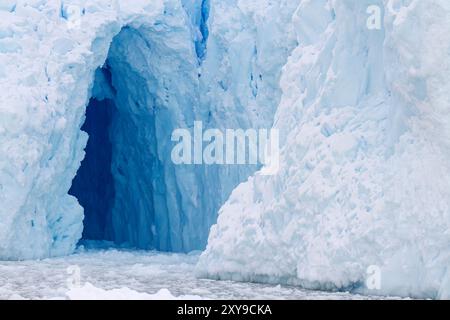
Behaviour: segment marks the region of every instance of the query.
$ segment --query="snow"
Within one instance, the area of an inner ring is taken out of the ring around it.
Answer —
[[[214,281],[206,279],[199,279],[195,277],[194,270],[199,257],[199,253],[182,254],[110,249],[93,250],[80,248],[75,254],[62,258],[52,258],[39,261],[7,262],[0,262],[0,299],[53,299],[57,300],[66,299],[104,299],[171,300],[183,299],[188,300],[211,299],[335,299],[340,300],[359,299],[380,299],[376,297],[368,297],[347,293],[334,293],[309,291],[287,286],[244,283],[229,281]],[[79,283],[71,279],[78,267],[80,271]]]

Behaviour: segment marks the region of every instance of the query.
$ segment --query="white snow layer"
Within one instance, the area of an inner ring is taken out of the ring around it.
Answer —
[[[83,211],[75,199],[67,194],[82,159],[87,137],[80,129],[93,86],[96,69],[104,65],[113,39],[119,39],[113,47],[113,82],[119,90],[118,100],[129,106],[131,125],[120,131],[133,133],[142,113],[138,106],[144,104],[150,124],[141,133],[158,139],[151,154],[142,156],[158,173],[156,178],[143,172],[141,177],[157,187],[151,189],[154,211],[139,210],[129,226],[145,224],[143,233],[127,235],[157,249],[179,251],[203,248],[210,227],[216,220],[216,212],[237,184],[247,178],[256,168],[242,167],[175,167],[170,161],[170,133],[173,128],[192,126],[194,120],[201,120],[214,128],[256,128],[274,125],[281,131],[281,171],[274,176],[255,175],[236,189],[220,210],[218,222],[211,230],[208,245],[198,264],[197,274],[213,278],[295,284],[325,289],[363,288],[369,265],[381,267],[381,288],[370,293],[450,298],[450,175],[450,121],[448,117],[450,106],[450,2],[443,0],[225,0],[197,1],[155,0],[123,1],[0,0],[0,203],[0,259],[38,258],[72,253],[82,233]],[[380,30],[367,29],[367,8],[373,4],[383,8],[383,24]],[[118,181],[118,188],[142,195],[144,189],[138,182],[122,187]],[[80,22],[69,17],[73,3],[83,8]],[[117,203],[117,222],[124,224],[128,222],[120,214],[128,202]],[[137,140],[135,154],[139,154],[145,139]],[[128,100],[124,92],[129,92],[135,100]],[[135,47],[127,44],[135,38]]]

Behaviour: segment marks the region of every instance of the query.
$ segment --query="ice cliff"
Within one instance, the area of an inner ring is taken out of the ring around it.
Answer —
[[[217,225],[212,228],[207,249],[203,254],[198,269],[200,275],[214,278],[296,284],[317,289],[355,289],[365,292],[425,297],[449,297],[450,233],[450,191],[449,162],[450,120],[450,3],[444,0],[422,1],[391,1],[360,0],[350,1],[300,0],[286,23],[291,24],[298,43],[283,70],[280,86],[284,92],[275,116],[275,127],[280,128],[282,149],[280,171],[277,175],[268,177],[257,174],[234,190],[230,198],[220,211]],[[384,22],[380,30],[367,28],[369,5],[381,8]],[[379,276],[379,282],[373,290],[367,290],[366,282],[373,276]]]
[[[180,252],[206,248],[196,269],[201,277],[294,284],[317,289],[350,289],[364,292],[429,297],[450,297],[450,182],[449,174],[450,139],[450,3],[446,0],[151,0],[126,1],[98,0],[0,0],[0,246],[0,259],[28,259],[70,254],[82,237],[114,241],[132,247]],[[175,166],[170,159],[171,133],[176,128],[191,128],[198,119],[208,128],[279,128],[281,135],[281,163],[278,175],[262,176],[251,166]],[[378,290],[368,290],[365,285],[371,267],[380,268],[381,281]],[[367,28],[371,5],[381,9],[381,28]]]

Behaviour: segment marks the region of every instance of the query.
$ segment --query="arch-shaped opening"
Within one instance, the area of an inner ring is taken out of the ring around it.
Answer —
[[[104,240],[134,248],[184,252],[205,248],[210,225],[215,222],[215,212],[208,210],[196,199],[202,192],[202,183],[196,168],[176,168],[170,159],[171,133],[181,123],[193,122],[195,110],[198,105],[198,78],[196,69],[197,57],[188,50],[170,48],[168,35],[154,29],[125,27],[113,40],[105,64],[96,71],[90,102],[86,109],[86,119],[82,129],[89,134],[85,157],[69,192],[78,199],[85,212],[83,240]],[[180,178],[179,170],[184,170],[184,178]]]

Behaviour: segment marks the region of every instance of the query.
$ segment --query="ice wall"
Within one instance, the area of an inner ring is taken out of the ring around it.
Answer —
[[[450,3],[444,0],[422,1],[372,1],[360,0],[350,1],[304,0],[286,23],[294,25],[298,43],[283,71],[281,83],[283,94],[276,115],[275,126],[281,130],[282,151],[280,173],[270,177],[256,175],[238,187],[220,211],[218,222],[212,229],[207,247],[198,266],[198,275],[214,278],[296,284],[311,288],[354,290],[376,294],[387,294],[424,297],[448,297],[449,290],[450,228],[449,130],[450,84]],[[380,30],[367,28],[367,9],[371,4],[383,9],[383,24]],[[381,286],[365,286],[375,270]]]
[[[0,198],[3,205],[0,209],[0,259],[27,259],[70,254],[81,236],[83,228],[83,210],[75,197],[67,195],[84,156],[88,135],[81,130],[85,120],[86,107],[92,99],[113,99],[117,110],[111,124],[112,172],[114,177],[113,232],[118,242],[130,242],[133,246],[173,251],[186,251],[205,248],[210,226],[216,222],[218,209],[238,183],[244,180],[258,168],[237,166],[174,166],[170,160],[171,143],[170,136],[173,128],[190,128],[195,120],[202,120],[205,128],[254,128],[271,126],[275,109],[282,94],[277,82],[295,40],[285,36],[290,28],[275,12],[287,13],[293,5],[290,1],[281,1],[259,12],[254,12],[260,2],[234,1],[203,1],[155,0],[123,1],[101,0],[94,1],[70,0],[59,1],[19,0],[0,2],[0,80],[2,92],[0,103]],[[101,67],[110,69],[114,90],[108,92],[106,83],[94,75]],[[273,43],[276,39],[276,53],[273,57]]]

